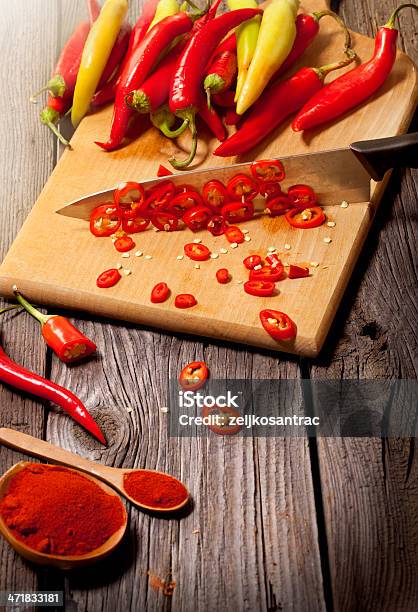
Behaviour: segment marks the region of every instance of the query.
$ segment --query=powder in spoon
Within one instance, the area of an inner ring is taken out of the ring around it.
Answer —
[[[124,507],[118,496],[109,494],[93,481],[79,473],[63,467],[32,463],[12,477],[6,493],[0,501],[0,514],[11,533],[20,541],[39,552],[65,556],[86,554],[100,547],[124,524]]]
[[[128,472],[124,475],[124,487],[129,496],[142,505],[154,508],[168,509],[176,507],[186,500],[188,496],[187,490],[182,483],[170,476],[156,472],[144,470]]]

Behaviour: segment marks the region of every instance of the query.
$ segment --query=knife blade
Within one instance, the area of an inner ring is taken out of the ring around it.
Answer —
[[[282,184],[283,190],[293,184],[302,183],[307,184],[313,188],[317,195],[319,204],[324,206],[338,204],[344,199],[351,203],[368,202],[370,198],[370,176],[353,152],[348,147],[315,153],[290,156],[279,158],[285,168],[286,178]],[[185,171],[171,176],[144,180],[136,178],[131,179],[141,183],[145,189],[149,189],[169,179],[176,185],[187,183],[201,189],[206,182],[214,178],[226,183],[237,173],[250,173],[251,162],[221,167],[206,168],[201,170]],[[67,204],[55,212],[66,217],[89,220],[93,209],[103,203],[113,201],[113,193],[116,185],[108,189],[87,195]],[[265,199],[260,197],[255,200],[255,207],[257,211],[262,211],[265,207]]]

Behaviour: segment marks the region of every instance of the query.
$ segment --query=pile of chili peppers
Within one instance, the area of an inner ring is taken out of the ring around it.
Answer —
[[[404,7],[418,8],[410,3],[397,8],[386,25],[379,29],[373,58],[324,86],[324,79],[331,72],[345,67],[356,58],[347,29],[341,19],[332,11],[326,10],[309,14],[297,14],[300,0],[272,0],[262,11],[254,0],[228,0],[229,12],[216,16],[221,0],[216,0],[202,11],[190,0],[180,7],[176,0],[148,0],[139,19],[132,29],[125,20],[129,0],[106,0],[101,9],[97,0],[87,0],[90,20],[79,25],[65,46],[46,88],[50,93],[46,107],[41,113],[41,121],[49,126],[64,144],[68,144],[56,128],[58,120],[71,110],[72,124],[77,125],[89,109],[115,100],[108,141],[95,143],[108,152],[125,144],[131,122],[140,115],[149,115],[152,123],[168,138],[176,138],[189,129],[192,137],[190,153],[185,160],[169,159],[177,170],[192,164],[197,148],[197,115],[201,118],[215,138],[221,142],[214,154],[222,156],[234,156],[249,151],[289,116],[298,113],[292,124],[293,131],[312,129],[333,120],[367,100],[383,85],[395,61],[397,32],[394,21]],[[336,20],[345,32],[344,59],[321,67],[304,67],[286,79],[282,78],[312,43],[319,31],[320,20],[328,15]],[[227,125],[238,125],[238,131],[227,139]]]

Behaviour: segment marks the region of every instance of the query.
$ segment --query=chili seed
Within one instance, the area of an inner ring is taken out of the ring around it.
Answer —
[[[130,254],[126,252],[127,253],[122,253],[121,256],[123,258],[129,258],[130,256]]]
[[[143,254],[143,252],[139,250],[139,252],[138,250],[135,254],[136,257],[141,257]]]
[[[347,208],[349,205],[347,201],[343,200],[341,203],[340,207],[343,208]]]
[[[325,237],[323,240],[324,242],[328,244],[332,242],[332,239],[329,237]]]
[[[335,227],[336,223],[332,221],[328,221],[330,222],[327,222],[327,226],[331,228],[334,227]]]
[[[220,253],[225,254],[229,253],[228,252],[228,250],[222,247],[221,249],[220,247]]]
[[[284,247],[286,250],[290,250],[291,249],[291,245],[287,243],[284,245]]]

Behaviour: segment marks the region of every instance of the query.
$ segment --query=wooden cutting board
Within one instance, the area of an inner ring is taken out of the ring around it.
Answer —
[[[138,180],[155,176],[158,166],[174,153],[180,157],[188,147],[187,137],[174,144],[162,137],[144,121],[139,138],[117,152],[105,153],[94,144],[93,140],[106,140],[112,109],[108,108],[84,119],[72,140],[73,150],[65,151],[0,268],[0,293],[10,298],[14,283],[32,301],[56,308],[63,307],[175,331],[201,335],[309,356],[317,355],[324,341],[371,223],[376,207],[383,192],[384,184],[372,185],[372,201],[341,208],[339,202],[326,208],[327,219],[335,222],[335,227],[324,226],[306,231],[290,228],[282,218],[254,220],[246,224],[251,240],[232,251],[223,237],[214,238],[206,232],[198,235],[210,249],[218,253],[223,246],[229,251],[195,269],[193,261],[175,259],[183,251],[183,245],[197,237],[187,230],[170,234],[150,230],[135,237],[137,248],[153,258],[137,257],[121,258],[109,239],[96,239],[90,234],[86,222],[54,214],[65,203],[88,193],[107,188],[125,180]],[[406,131],[416,104],[416,70],[409,58],[399,51],[395,66],[384,87],[373,99],[339,121],[305,136],[291,132],[288,121],[248,156],[237,159],[222,159],[211,155],[215,142],[203,131],[194,168],[223,166],[235,161],[274,157],[337,148],[358,140],[392,136]],[[241,261],[251,253],[265,254],[270,245],[277,248],[285,263],[317,262],[309,278],[279,282],[279,296],[264,299],[248,296],[239,282],[248,278]],[[341,55],[342,35],[330,17],[321,20],[320,34],[303,60],[303,65],[318,66],[335,60]],[[277,343],[268,336],[259,323],[259,311],[267,306],[285,312],[298,324],[297,339],[289,345]],[[97,274],[119,263],[133,272],[112,289],[100,290],[95,285]],[[173,294],[166,304],[152,305],[149,298],[151,289],[157,281],[167,281]],[[373,52],[374,40],[353,33],[354,47],[362,61],[368,59]],[[185,292],[193,293],[199,302],[195,308],[183,312],[174,307],[174,295]],[[228,267],[233,279],[228,285],[219,285],[214,278],[219,267]],[[324,8],[324,0],[306,0],[300,9],[307,12]],[[333,240],[328,244],[323,240],[329,237]]]

